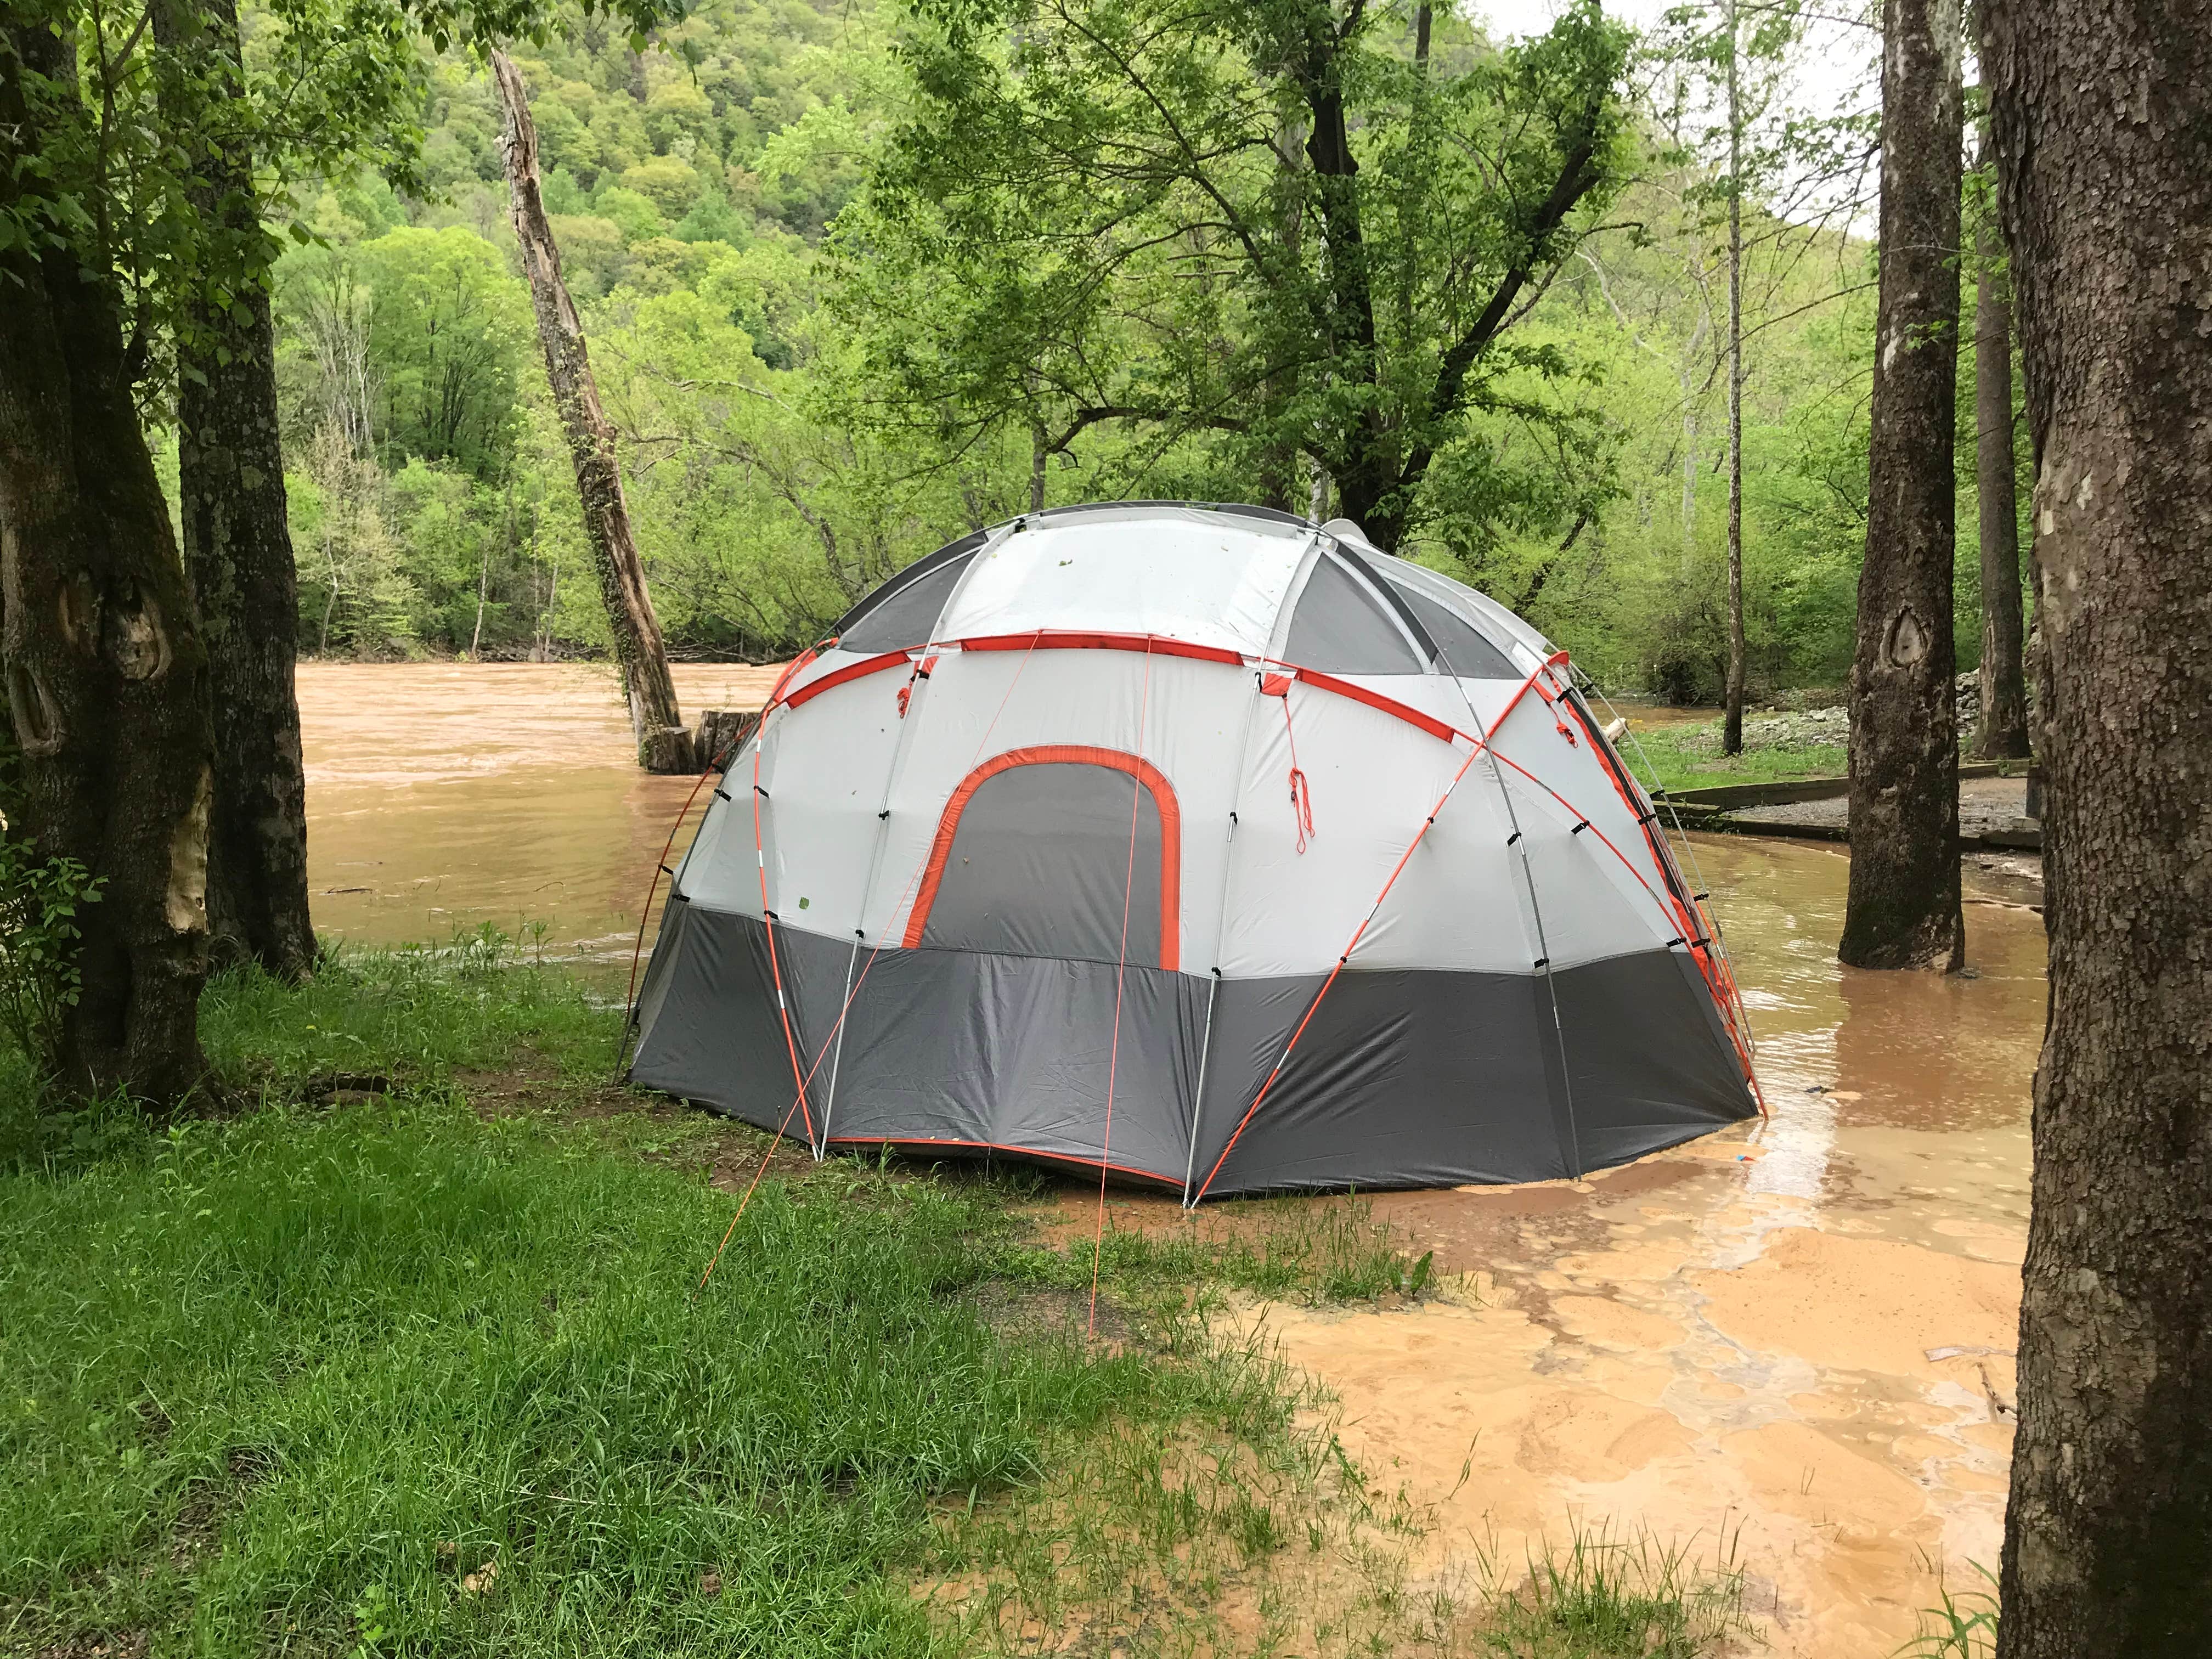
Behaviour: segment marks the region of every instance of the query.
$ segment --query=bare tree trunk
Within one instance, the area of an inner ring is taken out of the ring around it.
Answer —
[[[1864,968],[1958,967],[1964,958],[1959,866],[1953,609],[1954,482],[1953,470],[1959,288],[1962,44],[1959,0],[1885,0],[1879,306],[1871,410],[1869,523],[1858,593],[1856,646],[1850,686],[1850,866],[1841,960]]]
[[[1741,753],[1746,672],[1743,602],[1742,536],[1742,331],[1741,120],[1739,80],[1740,35],[1736,0],[1729,0],[1728,23],[1730,36],[1727,70],[1727,94],[1729,150],[1729,368],[1728,431],[1729,482],[1728,520],[1728,621],[1729,643],[1723,738],[1724,754]]]
[[[1977,422],[1977,459],[1982,652],[1980,667],[1980,725],[1975,749],[1983,759],[2026,757],[2031,752],[2023,669],[2023,632],[2015,477],[2009,300],[1999,228],[1992,212],[1984,214],[1978,228],[1976,258],[1977,313],[1974,346]]]
[[[218,136],[198,158],[191,197],[204,222],[200,290],[182,331],[179,381],[179,488],[184,550],[210,662],[215,764],[208,860],[209,924],[219,950],[251,958],[276,977],[295,981],[312,972],[315,953],[307,880],[306,792],[295,684],[298,592],[278,425],[274,331],[265,275],[271,249],[259,217],[250,155],[240,153],[234,138]],[[166,0],[155,11],[155,36],[202,88],[233,100],[243,96],[239,28],[234,0]]]
[[[1982,44],[2035,455],[2033,564],[2041,604],[2039,723],[2045,776],[2051,1016],[2036,1081],[2033,1187],[2020,1340],[2020,1415],[2002,1563],[2002,1659],[2173,1659],[2203,1654],[2212,1626],[2212,359],[2206,273],[2212,269],[2212,8],[2203,0],[2154,0],[2123,8],[2080,0],[1990,0]]]
[[[175,1104],[205,1073],[196,1017],[208,963],[205,877],[212,777],[207,665],[183,568],[125,375],[118,300],[111,277],[76,248],[51,247],[36,258],[19,242],[0,260],[0,554],[9,707],[24,763],[21,828],[43,855],[74,858],[105,883],[99,899],[79,913],[81,998],[65,1014],[58,1058],[61,1086],[85,1096],[119,1091],[157,1107]],[[75,40],[12,19],[0,38],[0,126],[21,154],[68,155],[70,136],[49,130],[74,112]],[[0,215],[52,215],[55,207],[26,199],[54,185],[35,170],[0,167]],[[27,88],[25,71],[44,79],[45,91]]]
[[[509,58],[495,50],[489,58],[505,112],[501,143],[511,192],[513,216],[527,273],[552,390],[571,451],[587,535],[594,554],[618,662],[622,669],[641,767],[654,773],[696,772],[690,735],[683,725],[664,645],[629,519],[614,448],[613,430],[600,405],[580,325],[561,274],[558,252],[542,203],[536,137],[521,78]]]

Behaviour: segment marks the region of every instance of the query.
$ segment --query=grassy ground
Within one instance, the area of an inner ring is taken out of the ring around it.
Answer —
[[[1656,770],[1660,782],[1669,790],[1736,784],[1766,783],[1844,775],[1848,754],[1844,743],[1807,740],[1760,732],[1755,721],[1747,732],[1744,751],[1731,757],[1720,753],[1720,721],[1706,723],[1681,723],[1648,727],[1636,732],[1644,757],[1638,757],[1635,742],[1622,744],[1627,758],[1646,783]]]
[[[1051,1245],[1022,1229],[1037,1179],[805,1158],[743,1128],[610,1086],[618,1016],[581,984],[483,937],[447,951],[343,957],[301,990],[235,975],[210,988],[204,1029],[226,1085],[207,1114],[151,1127],[120,1112],[35,1113],[15,1076],[0,1088],[0,1652],[43,1656],[661,1653],[884,1655],[1093,1650],[1127,1653],[1464,1651],[1589,1656],[1711,1650],[1559,1632],[1559,1589],[1516,1579],[1456,1600],[1406,1581],[1404,1559],[1421,1516],[1372,1493],[1328,1431],[1325,1406],[1267,1354],[1224,1346],[1207,1314],[1231,1294],[1322,1300],[1421,1295],[1429,1275],[1354,1201],[1224,1206],[1179,1232],[1106,1235],[1097,1337],[1090,1339],[1091,1241]],[[769,1169],[704,1292],[698,1275],[765,1151]],[[1569,1596],[1621,1591],[1574,1557]],[[1707,1590],[1662,1583],[1662,1602]]]

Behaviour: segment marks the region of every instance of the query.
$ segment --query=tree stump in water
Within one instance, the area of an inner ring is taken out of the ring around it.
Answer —
[[[763,718],[761,711],[703,711],[695,739],[697,769],[702,771],[720,769],[725,771],[744,741],[757,729]]]
[[[679,725],[652,728],[645,732],[640,744],[640,762],[643,769],[653,775],[683,775],[702,770],[701,760],[696,756],[691,730]]]

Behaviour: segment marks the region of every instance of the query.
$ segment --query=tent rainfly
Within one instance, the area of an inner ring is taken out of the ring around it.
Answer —
[[[947,545],[885,583],[784,676],[757,732],[732,761],[674,884],[638,1003],[632,1079],[825,1149],[889,1146],[925,1154],[996,1154],[1103,1172],[1203,1197],[1294,1188],[1426,1186],[1573,1176],[1692,1138],[1757,1109],[1742,1008],[1700,898],[1683,879],[1652,808],[1573,685],[1565,654],[1488,597],[1368,545],[1355,526],[1242,507],[1131,502],[1036,513]]]

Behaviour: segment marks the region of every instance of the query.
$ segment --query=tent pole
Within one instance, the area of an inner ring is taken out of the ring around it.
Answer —
[[[1543,971],[1547,1000],[1550,1004],[1560,1066],[1560,1085],[1568,1127],[1567,1162],[1571,1177],[1579,1181],[1583,1174],[1577,1127],[1573,1109],[1567,1051],[1559,1016],[1551,957],[1522,829],[1492,745],[1486,744],[1485,757],[1496,783],[1511,833],[1510,844],[1518,848],[1521,870],[1536,935],[1537,963]],[[1500,731],[1493,730],[1489,735],[1493,744]]]

